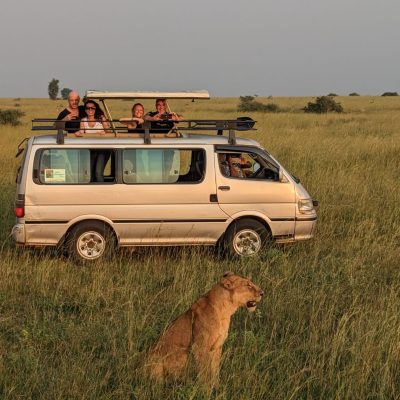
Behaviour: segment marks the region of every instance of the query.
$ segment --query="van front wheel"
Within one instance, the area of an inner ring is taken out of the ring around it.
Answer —
[[[73,228],[68,236],[67,245],[67,250],[69,254],[74,260],[82,262],[88,262],[90,263],[103,258],[110,253],[115,246],[115,238],[108,226],[100,221],[87,221],[80,224]]]
[[[256,220],[250,219],[243,219],[231,224],[227,230],[222,241],[224,253],[231,257],[245,257],[257,255],[265,245],[270,237],[269,233],[263,224]]]

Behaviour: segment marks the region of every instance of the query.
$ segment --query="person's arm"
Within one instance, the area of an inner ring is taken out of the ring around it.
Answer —
[[[172,114],[171,120],[176,121],[181,121],[185,119],[182,115],[178,115],[177,113],[173,112],[169,113]]]
[[[159,121],[161,118],[160,114],[156,114],[153,116],[149,115],[151,114],[146,114],[144,118],[145,121]]]
[[[80,125],[80,130],[74,133],[76,137],[82,137],[85,132],[84,124],[83,120],[81,120]]]
[[[130,129],[134,129],[136,128],[138,124],[142,124],[144,123],[144,119],[135,117],[130,117],[132,118],[123,118],[119,119],[119,122],[126,125]]]
[[[104,132],[100,134],[106,134],[104,133],[109,132],[110,126],[107,120],[103,114],[100,118],[101,118],[101,120],[104,130]]]

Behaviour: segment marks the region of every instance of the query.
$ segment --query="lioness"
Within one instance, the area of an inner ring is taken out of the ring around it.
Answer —
[[[181,379],[185,373],[190,352],[193,354],[200,384],[212,385],[218,382],[219,368],[223,343],[227,339],[231,316],[242,306],[246,306],[249,311],[254,311],[264,292],[248,278],[237,275],[231,272],[226,272],[218,283],[214,285],[210,291],[201,297],[183,314],[174,320],[157,342],[150,349],[148,359],[148,366],[151,377],[161,384],[166,378]]]

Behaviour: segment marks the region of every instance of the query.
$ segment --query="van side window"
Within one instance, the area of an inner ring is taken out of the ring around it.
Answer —
[[[270,180],[277,181],[279,180],[279,172],[276,167],[275,167],[269,163],[259,155],[251,152],[247,153],[238,153],[218,152],[218,162],[220,167],[220,171],[223,176],[231,178],[248,179]]]
[[[123,179],[124,183],[133,184],[158,184],[191,183],[199,182],[203,179],[205,167],[205,154],[204,150],[198,149],[168,149],[152,148],[150,149],[127,149],[123,151]]]
[[[47,149],[42,151],[39,163],[39,181],[44,184],[84,184],[90,182],[90,152],[86,149]]]
[[[41,158],[36,162],[38,173],[36,173],[34,179],[38,179],[38,183],[47,184],[71,184],[110,183],[115,182],[115,151],[107,149],[45,149],[39,153]]]

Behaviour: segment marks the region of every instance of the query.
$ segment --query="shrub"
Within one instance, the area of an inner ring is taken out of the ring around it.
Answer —
[[[380,96],[398,96],[398,93],[396,92],[385,92]]]
[[[338,95],[334,93],[329,93],[328,96],[331,97],[337,97]]]
[[[253,112],[257,111],[262,112],[277,112],[281,111],[280,107],[276,104],[272,103],[264,104],[258,101],[254,100],[254,96],[240,96],[240,102],[238,106],[238,111],[243,112]]]
[[[356,92],[353,92],[348,95],[350,96],[359,96],[361,95]]]
[[[317,97],[317,98],[315,103],[309,102],[308,105],[303,108],[304,111],[308,113],[320,113],[335,112],[339,113],[343,112],[343,108],[340,103],[338,103],[331,98],[331,97],[326,96]]]
[[[20,118],[26,114],[20,110],[16,110],[14,109],[12,110],[0,110],[0,125],[9,125],[16,126],[21,124]]]

